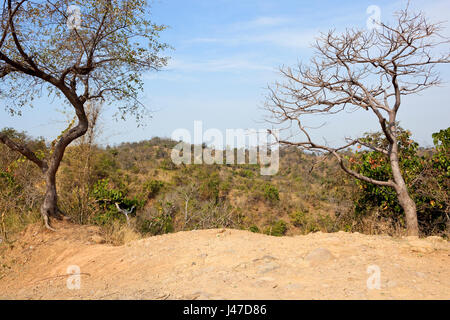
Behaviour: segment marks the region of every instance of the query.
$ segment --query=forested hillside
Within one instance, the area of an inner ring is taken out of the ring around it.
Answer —
[[[174,165],[169,155],[176,142],[167,139],[154,138],[150,140],[103,148],[97,147],[88,138],[68,148],[58,175],[59,206],[76,224],[92,224],[101,226],[106,240],[116,245],[145,236],[185,230],[225,227],[248,230],[278,236],[316,232],[356,231],[369,234],[389,233],[395,236],[404,232],[404,216],[393,191],[357,181],[342,172],[333,158],[285,147],[280,150],[280,171],[274,176],[261,176],[259,165]],[[408,131],[403,131],[401,143],[403,172],[417,205],[422,235],[449,235],[449,128],[434,135],[435,149],[421,149],[410,139]],[[14,234],[28,224],[39,220],[39,207],[44,193],[44,182],[38,169],[17,154],[0,144],[1,233],[2,241],[14,240]],[[360,147],[344,155],[355,169],[375,178],[389,179],[389,167],[381,154]],[[13,139],[27,141],[39,155],[51,152],[52,146],[11,130],[7,134]],[[378,134],[365,137],[382,143]]]

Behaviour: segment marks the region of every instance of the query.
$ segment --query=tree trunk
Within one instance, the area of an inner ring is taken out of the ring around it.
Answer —
[[[403,187],[400,187],[396,190],[399,202],[405,213],[406,218],[407,232],[409,236],[419,236],[419,231],[416,205],[408,193],[406,186],[407,185],[403,185]]]
[[[50,217],[60,218],[60,216],[57,204],[56,178],[54,172],[45,172],[46,178],[46,191],[45,195],[44,200],[41,206],[41,214],[44,220],[44,222],[47,228],[52,229],[50,225]]]
[[[407,232],[409,236],[419,236],[419,229],[418,224],[416,204],[409,195],[407,187],[402,175],[399,164],[398,151],[398,144],[395,140],[391,147],[390,157],[390,161],[394,180],[395,184],[395,190],[400,204],[404,211],[406,218],[406,222]]]

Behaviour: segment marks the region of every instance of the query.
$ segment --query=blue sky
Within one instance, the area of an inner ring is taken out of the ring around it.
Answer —
[[[332,29],[343,30],[350,27],[365,28],[368,15],[365,11],[369,5],[380,6],[382,19],[387,18],[397,9],[404,6],[405,1],[329,1],[269,0],[157,0],[152,3],[153,20],[171,27],[162,34],[161,40],[173,46],[175,50],[166,52],[171,58],[169,65],[162,72],[146,74],[144,104],[152,111],[152,119],[148,119],[145,126],[138,128],[133,119],[115,122],[112,116],[116,110],[106,110],[102,118],[103,133],[98,142],[104,144],[115,144],[125,141],[140,141],[156,136],[169,137],[176,128],[193,130],[194,120],[202,120],[204,129],[215,128],[222,130],[229,128],[266,128],[271,125],[263,122],[265,114],[261,108],[264,102],[267,85],[279,79],[277,69],[283,65],[293,66],[299,61],[308,60],[312,50],[308,47],[318,32]],[[439,67],[445,84],[416,96],[405,99],[399,116],[402,126],[411,130],[416,140],[423,145],[431,145],[431,133],[450,126],[450,111],[448,103],[450,99],[450,66]],[[4,110],[0,110],[0,127],[11,127],[25,131],[34,136],[43,136],[50,140],[56,137],[65,125],[66,116],[58,112],[59,106],[42,98],[34,109],[24,110],[21,117],[10,117]],[[362,112],[340,116],[313,133],[317,139],[325,139],[331,144],[341,142],[344,136],[356,136],[367,131],[379,130],[372,115]],[[450,1],[446,0],[411,1],[413,7],[421,9],[434,21],[449,20]],[[450,23],[445,33],[450,34]]]

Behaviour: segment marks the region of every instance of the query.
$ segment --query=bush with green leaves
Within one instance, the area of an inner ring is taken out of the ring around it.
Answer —
[[[390,187],[376,185],[359,180],[355,180],[362,191],[360,197],[356,200],[355,209],[357,214],[364,213],[368,207],[381,207],[388,214],[394,215],[403,221],[403,211],[399,203],[394,189]],[[364,176],[378,180],[385,181],[393,179],[391,166],[387,155],[377,151],[357,151],[354,156],[349,158],[352,168]],[[422,168],[424,159],[417,154],[418,144],[410,139],[410,132],[399,128],[398,138],[399,142],[399,153],[400,165],[406,184],[410,185],[413,179]],[[381,133],[375,133],[366,135],[363,141],[368,144],[383,148],[388,144],[385,138],[382,138]]]
[[[175,213],[177,209],[175,205],[170,202],[164,201],[159,201],[157,206],[137,216],[137,220],[136,224],[139,232],[144,235],[148,234],[153,235],[159,235],[174,232],[174,219]]]
[[[160,191],[164,186],[164,182],[158,180],[154,180],[152,179],[144,184],[144,189],[148,194],[148,198],[151,199],[155,197]]]
[[[291,222],[293,225],[301,230],[303,234],[308,234],[308,233],[320,231],[325,232],[334,232],[338,231],[339,227],[337,224],[336,218],[334,218],[329,215],[320,215],[322,214],[314,215],[308,214],[308,211],[297,211],[291,214]]]
[[[125,215],[117,210],[116,203],[121,209],[130,210],[134,207],[132,214],[144,206],[145,202],[144,200],[140,200],[135,197],[131,199],[127,197],[127,191],[112,187],[109,179],[101,179],[94,185],[92,194],[100,208],[99,212],[93,217],[94,224],[103,225],[111,223],[115,220],[118,220],[122,222],[126,221]]]
[[[219,201],[219,195],[221,180],[219,175],[216,171],[206,178],[200,186],[199,190],[201,198],[204,200],[212,200],[216,203],[220,202]]]
[[[285,221],[281,220],[276,220],[278,221],[275,221],[268,226],[266,228],[264,232],[265,234],[273,236],[283,236],[286,234],[288,227],[287,229],[287,224]]]
[[[449,165],[449,128],[433,135],[435,149],[431,157],[425,152],[419,150],[418,144],[411,139],[411,132],[400,128],[398,134],[400,167],[411,196],[416,203],[420,228],[422,233],[427,234],[443,232],[448,228],[448,221],[449,201],[448,197],[449,179],[448,171]],[[396,193],[393,188],[376,185],[362,181],[355,180],[361,191],[356,195],[355,206],[355,213],[358,219],[375,209],[381,218],[389,218],[395,224],[404,225],[404,213],[398,201]],[[353,156],[348,157],[352,169],[368,177],[380,180],[393,179],[388,156],[378,151],[357,151]],[[380,133],[366,135],[364,142],[377,146],[384,147],[387,143]]]
[[[280,200],[279,193],[278,189],[274,186],[270,184],[266,184],[265,186],[264,184],[264,197],[268,202],[273,204],[274,203],[278,202]]]
[[[439,173],[439,180],[444,182],[446,178],[450,178],[450,127],[448,128],[432,134],[433,141],[435,146],[436,152],[433,156],[432,162],[434,167]]]
[[[160,164],[160,168],[164,170],[175,170],[177,167],[171,160],[167,159],[163,159]]]
[[[256,174],[252,171],[248,169],[240,169],[238,172],[238,174],[242,177],[248,178],[250,179],[254,177],[255,175]]]

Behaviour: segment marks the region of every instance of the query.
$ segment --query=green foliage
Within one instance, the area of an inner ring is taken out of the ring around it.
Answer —
[[[159,235],[173,232],[174,230],[173,218],[175,213],[175,207],[172,203],[168,202],[159,202],[158,207],[151,212],[146,215],[142,216],[138,216],[137,225],[138,230],[143,234]]]
[[[2,189],[4,189],[8,188],[10,194],[14,192],[12,191],[18,188],[20,188],[22,187],[18,184],[16,182],[13,174],[10,173],[10,169],[8,168],[5,170],[0,169],[0,180],[2,184],[5,183],[5,187],[2,187]]]
[[[320,231],[325,232],[333,232],[337,231],[336,221],[331,216],[327,215],[312,215],[307,212],[301,211],[295,211],[291,216],[291,223],[296,227],[300,228],[303,234],[308,234],[308,233]]]
[[[357,180],[358,185],[362,191],[361,196],[356,200],[355,209],[357,214],[363,214],[368,207],[381,207],[386,214],[401,217],[402,213],[402,209],[399,203],[394,189],[389,187],[379,186],[369,183],[363,181]],[[352,169],[367,177],[382,181],[393,180],[392,171],[389,159],[385,154],[375,151],[365,151],[361,152],[357,152],[354,156],[349,158]],[[397,136],[399,143],[399,162],[403,177],[409,186],[413,179],[423,167],[424,159],[417,154],[418,144],[410,139],[410,132],[399,128]],[[363,141],[377,147],[386,148],[387,142],[381,135],[381,133],[367,134]]]
[[[303,227],[307,225],[307,213],[306,213],[302,211],[296,211],[298,212],[294,212],[291,216],[291,222],[294,226],[299,227]]]
[[[432,134],[435,146],[435,151],[431,156],[419,151],[417,143],[411,140],[409,131],[399,129],[398,137],[399,143],[399,164],[410,194],[417,206],[420,229],[426,234],[446,229],[446,213],[449,205],[447,196],[449,184],[449,129],[442,130],[438,133]],[[372,184],[357,180],[357,184],[361,191],[358,195],[355,202],[355,214],[361,216],[367,214],[372,208],[377,209],[380,217],[390,218],[392,222],[404,225],[404,214],[393,188],[377,186]],[[380,152],[372,151],[357,152],[354,156],[349,158],[352,168],[365,176],[379,180],[385,180],[392,179],[392,172],[388,157]],[[381,138],[381,133],[366,135],[365,142],[385,148],[387,141]]]
[[[162,181],[156,180],[150,180],[144,184],[144,188],[147,193],[148,191],[148,198],[150,199],[155,197],[164,186],[164,184]]]
[[[63,160],[58,188],[61,209],[73,217],[77,217],[77,209],[84,212],[82,223],[94,223],[114,233],[132,230],[142,235],[162,234],[175,231],[211,228],[241,228],[278,236],[286,234],[287,230],[294,234],[304,234],[317,231],[332,232],[340,230],[366,232],[385,232],[389,229],[367,227],[366,219],[378,225],[391,218],[401,223],[402,213],[400,208],[396,212],[396,195],[390,188],[380,188],[354,181],[339,170],[338,165],[333,158],[322,159],[315,155],[301,153],[294,149],[283,149],[280,160],[282,168],[291,168],[283,174],[268,178],[258,174],[258,167],[251,166],[179,165],[172,170],[160,169],[161,160],[169,161],[171,140],[153,139],[136,143],[126,143],[113,148],[95,148],[91,158],[92,170],[84,173],[85,163],[80,156],[81,149],[76,146],[70,146]],[[448,191],[449,179],[445,170],[448,159],[448,130],[434,135],[436,147],[421,151],[404,130],[401,142],[402,170],[407,170],[408,187],[417,205],[421,230],[426,234],[444,234],[448,209]],[[0,208],[6,212],[5,221],[7,230],[21,230],[11,225],[19,225],[38,214],[41,196],[42,184],[41,172],[35,166],[14,153],[10,153],[0,143]],[[345,153],[354,168],[376,178],[387,179],[391,174],[387,159],[382,155],[362,149],[355,153],[349,151]],[[116,201],[123,210],[137,206],[131,215],[130,228],[125,223],[125,217],[115,206]],[[46,149],[36,141],[28,140],[35,150]],[[385,143],[380,136],[373,135],[371,143]],[[313,171],[309,173],[313,165],[320,160]],[[358,213],[354,215],[355,207],[359,203]],[[373,219],[371,213],[382,215]],[[81,180],[81,173],[89,178]],[[278,220],[288,215],[289,220]]]
[[[36,98],[46,91],[53,97],[63,97],[62,92],[55,86],[41,80],[50,77],[72,79],[78,90],[86,86],[92,96],[99,96],[118,107],[118,115],[132,114],[138,118],[142,116],[143,109],[139,104],[139,96],[143,89],[143,75],[147,71],[161,68],[167,64],[167,58],[160,55],[169,46],[160,42],[159,35],[166,27],[162,25],[158,25],[149,20],[149,3],[145,0],[122,1],[118,0],[80,0],[66,1],[56,0],[50,5],[45,1],[22,1],[15,13],[15,32],[20,35],[27,34],[27,37],[19,37],[20,44],[33,61],[33,69],[37,69],[38,78],[23,72],[7,73],[0,85],[3,98],[8,100],[8,106],[13,112],[23,106],[32,104]],[[75,29],[67,27],[67,5],[75,5],[81,8],[81,25]],[[24,63],[17,46],[3,45],[0,51],[6,56],[11,57],[17,63]],[[2,17],[8,17],[8,8],[2,7]],[[5,32],[5,42],[11,41],[11,32]],[[88,56],[80,54],[80,47],[90,52]],[[49,90],[42,90],[44,85]],[[14,8],[17,3],[12,3]]]
[[[33,163],[26,161],[24,157],[0,143],[0,238],[6,242],[13,239],[13,234],[22,230],[28,223],[32,223],[38,221],[40,216],[39,211],[39,207],[42,200],[42,194],[37,190],[37,186],[41,185],[42,181],[41,176],[42,172]],[[11,139],[18,143],[26,143],[30,149],[36,151],[37,156],[41,157],[46,151],[45,145],[41,139],[37,140],[32,140],[23,133],[20,133],[12,129],[6,129],[1,131]]]
[[[242,169],[238,171],[238,174],[243,177],[248,178],[249,178],[249,179],[254,177],[255,176],[254,172],[248,169]]]
[[[212,200],[216,203],[218,203],[219,199],[219,188],[221,181],[221,180],[218,173],[214,171],[214,173],[204,180],[205,181],[201,184],[199,189],[200,195],[203,199]]]
[[[116,205],[117,203],[121,209],[130,210],[133,206],[137,210],[145,205],[145,201],[139,200],[135,197],[132,199],[126,198],[126,191],[111,187],[109,179],[101,179],[94,185],[92,193],[97,202],[101,208],[100,212],[96,214],[93,218],[94,223],[101,225],[112,223],[115,219],[123,222],[127,221],[125,217],[117,208]]]
[[[164,170],[175,170],[177,168],[175,164],[170,160],[169,159],[165,159],[161,161],[160,168]]]
[[[266,184],[264,187],[264,198],[271,203],[275,203],[279,201],[280,200],[279,193],[278,189],[274,186],[270,184]]]
[[[433,141],[435,146],[436,152],[433,157],[433,167],[439,171],[443,176],[439,178],[442,182],[445,178],[450,178],[450,127],[448,128],[432,134]]]
[[[114,172],[118,170],[118,166],[117,162],[115,158],[117,155],[117,151],[115,150],[109,150],[111,151],[106,153],[106,152],[101,154],[99,158],[94,165],[94,170],[97,174],[99,178],[105,178],[112,175]]]
[[[286,234],[287,230],[287,225],[285,221],[281,220],[278,220],[267,226],[264,232],[266,234],[273,236],[282,236]]]

